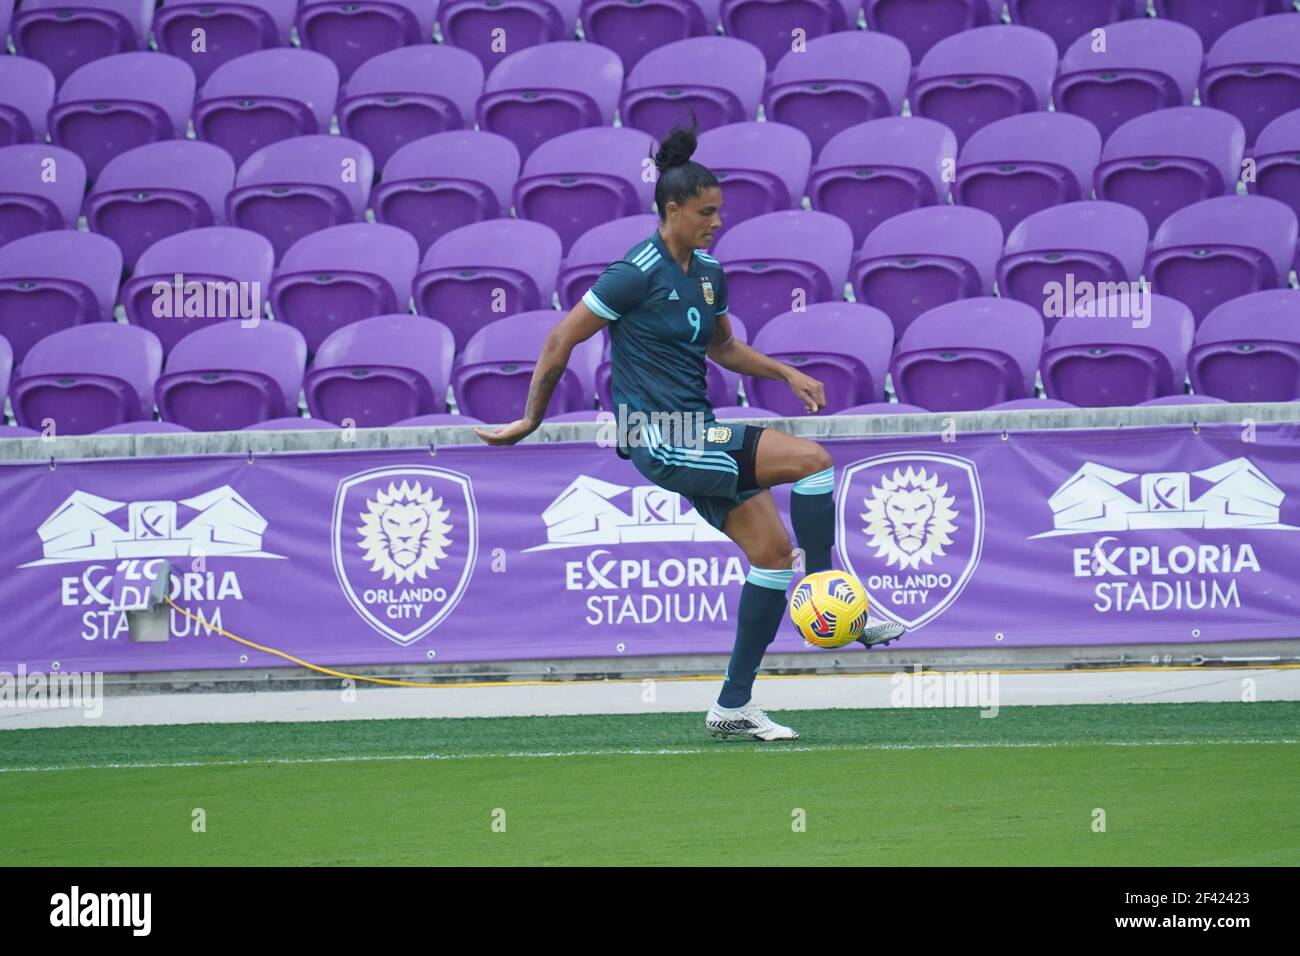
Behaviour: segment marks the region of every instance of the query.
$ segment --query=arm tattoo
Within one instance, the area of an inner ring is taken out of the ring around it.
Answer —
[[[559,365],[547,369],[533,379],[525,405],[525,417],[535,424],[540,423],[544,416],[553,392],[558,383],[561,379],[565,370],[565,366]]]
[[[718,323],[709,342],[709,348],[716,348],[727,344],[732,341],[733,337],[728,327]]]

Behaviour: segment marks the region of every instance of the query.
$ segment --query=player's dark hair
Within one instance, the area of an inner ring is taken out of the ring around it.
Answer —
[[[691,127],[675,126],[664,139],[653,159],[658,173],[655,189],[655,201],[660,220],[664,221],[666,206],[670,201],[682,204],[699,193],[703,189],[720,185],[718,180],[708,168],[690,159],[697,146],[698,124],[693,110]]]

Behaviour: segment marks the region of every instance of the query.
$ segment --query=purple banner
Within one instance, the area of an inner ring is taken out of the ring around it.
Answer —
[[[676,495],[653,486],[611,450],[573,442],[498,449],[479,446],[272,455],[113,460],[1,465],[0,669],[143,671],[276,666],[280,661],[216,634],[215,626],[325,666],[729,652],[746,564],[741,553]],[[865,582],[876,614],[908,625],[907,648],[1014,647],[1295,637],[1300,626],[1300,428],[1217,425],[971,434],[826,441],[836,460],[837,563]],[[170,641],[132,643],[126,614],[113,601],[152,578],[161,558],[172,562],[172,598],[209,626],[172,613]],[[813,653],[789,626],[782,629],[773,651]],[[778,505],[788,514],[789,489],[776,490]]]

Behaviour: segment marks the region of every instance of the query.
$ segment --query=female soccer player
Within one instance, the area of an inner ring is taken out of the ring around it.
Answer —
[[[765,740],[797,739],[798,733],[771,720],[751,699],[751,690],[762,658],[784,616],[795,556],[769,487],[792,482],[791,519],[807,573],[830,569],[834,532],[832,456],[817,443],[772,428],[717,424],[706,396],[706,356],[736,373],[785,381],[812,414],[826,405],[822,383],[753,349],[731,335],[725,274],[719,262],[704,252],[720,226],[721,190],[714,174],[690,158],[696,147],[695,129],[674,128],[653,158],[658,171],[654,197],[661,222],[655,233],[608,266],[579,303],[551,330],[535,367],[523,418],[492,432],[476,429],[479,438],[492,445],[515,444],[538,427],[575,346],[606,328],[611,336],[612,388],[619,426],[618,452],[655,484],[686,496],[704,519],[730,537],[744,552],[751,566],[740,597],[736,640],[720,696],[705,719],[710,734]],[[869,646],[897,639],[904,631],[898,624],[872,622],[859,640]]]

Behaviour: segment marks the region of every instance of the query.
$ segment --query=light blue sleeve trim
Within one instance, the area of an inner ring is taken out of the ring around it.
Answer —
[[[617,320],[620,316],[601,301],[595,294],[594,289],[590,289],[582,296],[582,301],[596,314],[600,317],[610,321]]]
[[[793,485],[792,492],[807,495],[829,493],[834,489],[834,467],[832,466],[821,471],[798,480]]]

